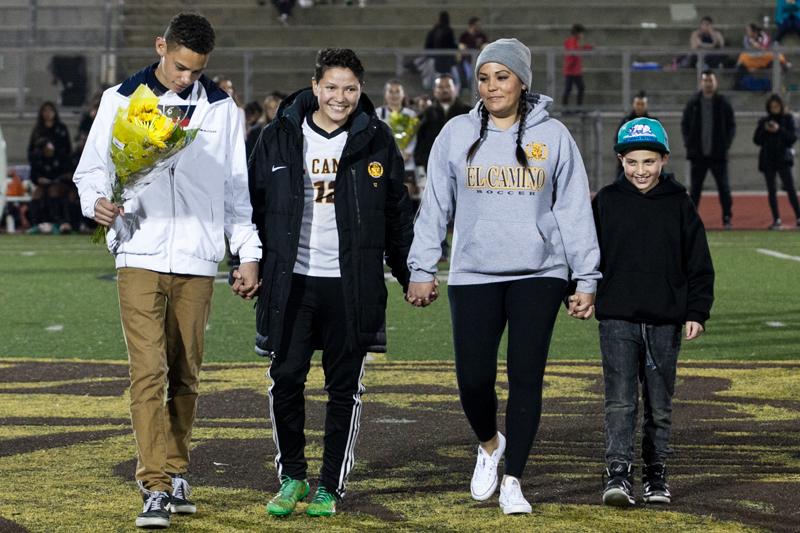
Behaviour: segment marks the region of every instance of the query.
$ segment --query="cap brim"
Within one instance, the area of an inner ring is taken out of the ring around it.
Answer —
[[[615,152],[622,155],[634,150],[649,150],[664,154],[669,154],[670,152],[663,144],[652,142],[648,142],[640,142],[618,143],[614,145]]]

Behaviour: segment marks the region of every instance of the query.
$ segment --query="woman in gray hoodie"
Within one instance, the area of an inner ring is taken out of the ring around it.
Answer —
[[[454,232],[448,286],[453,328],[456,372],[463,409],[480,442],[471,488],[472,497],[483,501],[493,496],[498,484],[498,463],[505,453],[505,474],[501,483],[499,503],[504,513],[531,513],[531,507],[522,494],[520,480],[537,431],[540,417],[544,371],[554,322],[570,278],[577,282],[577,291],[569,299],[570,315],[585,319],[592,315],[600,255],[591,211],[588,181],[579,151],[565,126],[550,117],[545,107],[553,100],[545,96],[531,93],[530,49],[515,39],[501,39],[486,46],[478,58],[475,71],[481,100],[469,114],[450,120],[434,142],[428,166],[428,182],[415,226],[415,236],[408,260],[412,278],[406,298],[413,305],[426,306],[437,297],[435,274],[449,217],[454,217]],[[509,391],[506,414],[506,437],[498,431],[496,383],[498,345],[508,323],[507,367]]]

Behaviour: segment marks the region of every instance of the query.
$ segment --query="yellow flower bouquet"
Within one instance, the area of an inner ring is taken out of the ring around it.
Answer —
[[[175,156],[195,139],[198,129],[183,129],[179,124],[162,113],[158,108],[158,98],[148,86],[141,84],[131,96],[128,107],[118,110],[112,125],[110,156],[114,166],[116,180],[112,178],[112,202],[119,205],[135,196],[136,192],[151,182],[155,169],[162,168],[171,164]],[[107,230],[106,226],[99,226],[91,239],[94,243],[105,242]]]
[[[400,150],[405,150],[416,134],[419,124],[419,118],[407,115],[399,111],[390,111],[388,124],[392,131],[393,135]]]

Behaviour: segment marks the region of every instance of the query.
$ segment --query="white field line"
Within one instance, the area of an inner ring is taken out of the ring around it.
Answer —
[[[791,260],[800,262],[800,256],[794,256],[775,251],[767,249],[757,248],[756,251],[762,254],[773,257],[781,259]]]

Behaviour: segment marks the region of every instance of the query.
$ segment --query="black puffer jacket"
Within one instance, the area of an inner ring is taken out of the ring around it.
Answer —
[[[340,268],[344,292],[349,342],[367,351],[386,351],[385,314],[387,295],[384,277],[384,258],[405,291],[409,277],[406,261],[413,236],[413,216],[411,203],[403,182],[403,159],[387,126],[376,117],[373,104],[363,94],[358,108],[351,118],[348,138],[340,159],[334,187],[336,220],[339,237]],[[254,210],[253,219],[258,229],[263,248],[261,267],[262,284],[256,305],[257,327],[256,351],[261,355],[278,356],[285,315],[298,248],[304,204],[302,121],[318,107],[311,89],[303,89],[285,99],[276,118],[263,130],[249,161],[250,195]]]

